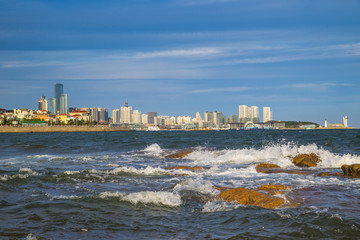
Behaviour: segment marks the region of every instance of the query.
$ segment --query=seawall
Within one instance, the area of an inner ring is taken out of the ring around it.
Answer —
[[[33,133],[42,132],[104,132],[125,131],[131,131],[131,130],[125,127],[119,127],[99,126],[0,126],[0,133],[16,133],[29,132]]]

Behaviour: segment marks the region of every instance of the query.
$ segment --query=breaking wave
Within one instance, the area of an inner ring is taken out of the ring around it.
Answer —
[[[179,207],[182,203],[181,197],[176,193],[160,191],[161,192],[147,191],[143,191],[141,192],[137,192],[133,193],[125,194],[118,192],[103,192],[98,195],[99,198],[104,199],[116,198],[120,201],[126,201],[136,205],[137,204],[150,204],[167,206],[172,207]]]
[[[292,167],[291,158],[299,154],[305,154],[314,153],[318,155],[322,161],[320,162],[318,167],[323,168],[339,168],[344,164],[354,164],[360,162],[360,156],[356,155],[348,154],[341,155],[333,153],[320,147],[315,144],[304,145],[298,146],[292,143],[276,145],[266,146],[260,149],[251,148],[247,148],[231,150],[214,150],[214,151],[203,149],[194,151],[185,158],[194,161],[194,164],[203,165],[243,164],[249,164],[253,163],[264,162],[276,164],[282,167]]]

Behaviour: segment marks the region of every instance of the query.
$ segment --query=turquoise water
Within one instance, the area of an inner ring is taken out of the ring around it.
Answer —
[[[360,235],[360,180],[337,177],[319,177],[314,175],[274,174],[257,173],[255,169],[256,164],[264,162],[277,164],[286,169],[294,169],[290,157],[302,153],[317,153],[323,161],[314,170],[332,173],[341,172],[340,165],[360,163],[360,130],[340,130],[266,131],[255,131],[164,132],[46,133],[22,133],[0,134],[0,239],[302,239],[307,238],[358,239]],[[215,200],[219,192],[215,187],[238,187],[255,188],[265,184],[284,184],[292,187],[297,198],[301,200],[301,205],[293,208],[266,209]],[[187,148],[194,148],[194,152],[181,159],[168,159],[163,156]],[[208,167],[202,171],[179,170],[166,168],[182,165]]]

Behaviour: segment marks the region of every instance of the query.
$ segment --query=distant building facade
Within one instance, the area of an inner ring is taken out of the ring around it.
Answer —
[[[44,110],[48,111],[48,102],[43,94],[41,98],[38,102],[38,110]]]
[[[273,114],[271,110],[270,111],[270,107],[263,107],[263,122],[265,123],[269,121],[272,121],[273,119]]]

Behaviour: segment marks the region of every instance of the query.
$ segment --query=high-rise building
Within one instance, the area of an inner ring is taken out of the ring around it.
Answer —
[[[144,113],[142,115],[142,121],[140,121],[144,124],[147,124],[148,122],[148,115]]]
[[[112,122],[115,124],[119,124],[120,122],[120,110],[118,109],[116,109],[112,111]]]
[[[270,107],[263,107],[263,122],[265,123],[269,121],[272,121],[273,119],[273,114],[271,110],[270,111]]]
[[[56,108],[57,104],[57,99],[55,98],[50,98],[49,101],[49,110],[50,114],[57,114]]]
[[[124,108],[123,106],[122,108],[121,106],[121,113],[120,122],[123,123],[131,123],[132,121],[132,107],[130,107],[129,108],[128,103],[126,100]]]
[[[157,112],[148,112],[148,123],[151,124],[155,124],[155,122],[154,118],[157,117]]]
[[[240,105],[239,108],[239,122],[241,123],[245,123],[251,120],[250,119],[249,107],[245,105]]]
[[[63,84],[57,83],[54,86],[54,98],[56,99],[56,103],[55,112],[58,113],[56,112],[60,111],[60,99],[63,94]]]
[[[132,122],[135,123],[141,123],[141,112],[138,110],[133,110],[132,117]]]
[[[253,123],[258,123],[260,122],[259,113],[259,108],[256,106],[251,106],[249,110],[251,111],[249,111],[250,113],[250,118]]]
[[[98,112],[98,122],[108,122],[108,109],[106,108],[97,108]]]
[[[67,94],[62,94],[60,97],[60,114],[69,114],[69,95]]]
[[[207,122],[214,122],[214,113],[212,112],[208,112],[208,111],[204,113],[204,121]]]
[[[99,120],[98,108],[90,108],[90,121],[93,122],[98,122]]]
[[[213,123],[217,125],[224,124],[226,119],[225,115],[222,112],[216,111],[213,114],[214,117],[213,122]]]
[[[43,94],[41,98],[38,102],[38,109],[40,110],[44,110],[48,111],[48,104],[47,100],[46,100],[44,95]]]

